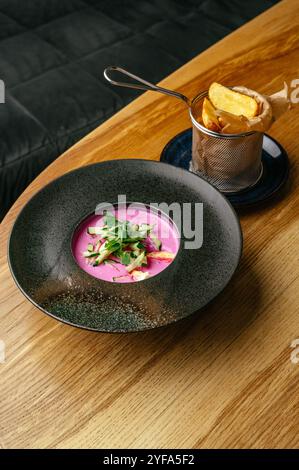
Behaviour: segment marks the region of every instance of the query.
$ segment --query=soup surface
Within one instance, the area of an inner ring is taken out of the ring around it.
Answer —
[[[74,256],[79,266],[88,273],[96,278],[111,282],[120,282],[124,283],[140,281],[156,275],[165,269],[174,260],[179,248],[179,237],[177,228],[165,214],[156,212],[148,206],[120,206],[101,215],[92,215],[83,221],[74,234],[72,246]]]

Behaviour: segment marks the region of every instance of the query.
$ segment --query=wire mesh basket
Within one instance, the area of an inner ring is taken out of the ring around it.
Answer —
[[[195,97],[190,108],[190,115],[193,126],[192,151],[192,160],[190,164],[190,170],[207,180],[223,192],[238,192],[256,184],[262,174],[262,165],[261,161],[263,138],[263,133],[254,131],[247,132],[239,134],[222,134],[209,130],[200,123],[201,119],[202,104],[203,98],[209,94],[205,91]]]

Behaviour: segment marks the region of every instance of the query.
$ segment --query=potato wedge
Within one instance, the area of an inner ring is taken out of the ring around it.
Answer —
[[[207,98],[204,98],[202,112],[202,118],[204,126],[208,129],[217,132],[219,132],[221,129],[217,116],[215,112],[215,109],[211,103]]]
[[[215,109],[220,109],[222,110],[238,116],[242,115],[250,119],[258,114],[259,110],[259,106],[256,100],[251,97],[232,90],[215,82],[210,85],[209,91],[209,98],[211,102]]]

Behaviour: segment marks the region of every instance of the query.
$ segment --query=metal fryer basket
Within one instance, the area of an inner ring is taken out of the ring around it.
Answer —
[[[261,176],[262,172],[262,165],[261,161],[263,138],[263,133],[254,131],[237,134],[222,134],[209,130],[200,123],[201,118],[202,102],[204,97],[208,95],[207,90],[196,96],[193,100],[190,110],[190,116],[193,127],[192,150],[192,161],[190,165],[190,170],[201,176],[218,188],[221,192],[237,192],[255,184]]]

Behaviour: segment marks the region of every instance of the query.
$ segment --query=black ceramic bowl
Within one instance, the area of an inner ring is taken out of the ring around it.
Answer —
[[[183,318],[200,309],[214,298],[229,282],[238,264],[242,249],[242,235],[238,219],[229,202],[213,186],[187,171],[157,162],[136,159],[132,160],[114,160],[92,165],[70,172],[47,185],[30,200],[20,213],[13,227],[9,243],[9,263],[12,274],[18,286],[26,297],[41,310],[59,320],[77,327],[106,332],[122,332],[139,331],[169,324]],[[93,213],[98,204],[117,201],[119,195],[126,195],[127,200],[145,204],[158,203],[203,203],[203,245],[197,249],[186,249],[182,240],[179,252],[172,264],[158,275],[140,282],[130,283],[112,283],[94,278],[80,268],[74,259],[71,247],[73,235],[80,221],[89,214]]]

